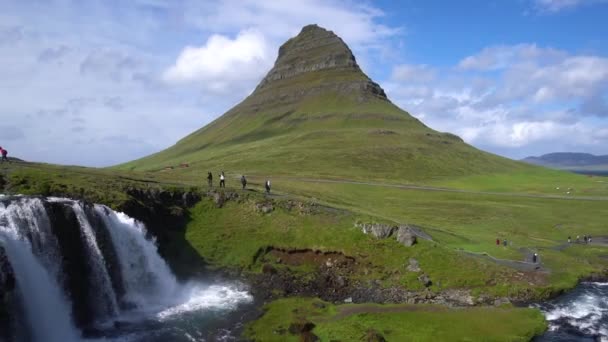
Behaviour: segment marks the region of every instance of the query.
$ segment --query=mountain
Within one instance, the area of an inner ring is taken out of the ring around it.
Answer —
[[[566,168],[571,169],[585,167],[592,167],[605,166],[608,170],[608,155],[601,156],[585,153],[572,153],[563,152],[559,153],[552,153],[543,155],[539,157],[528,157],[522,160],[523,161],[531,164],[549,167],[560,168]]]
[[[184,138],[168,149],[144,158],[117,166],[122,169],[157,171],[186,162],[190,167],[172,172],[198,172],[226,170],[230,172],[251,174],[332,177],[359,179],[377,179],[409,181],[530,168],[523,164],[478,150],[467,144],[455,135],[434,131],[392,103],[382,88],[362,71],[349,47],[334,33],[315,25],[304,26],[296,37],[290,39],[280,47],[276,62],[251,95],[213,122]]]

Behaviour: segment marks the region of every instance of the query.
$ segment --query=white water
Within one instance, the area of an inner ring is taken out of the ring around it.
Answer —
[[[103,219],[109,231],[121,265],[121,272],[126,292],[123,301],[135,305],[139,308],[144,308],[151,310],[164,307],[175,302],[175,297],[180,296],[180,287],[165,261],[160,257],[154,242],[145,238],[147,232],[143,225],[122,213],[117,213],[101,205],[96,205],[95,210]]]
[[[544,313],[549,324],[550,335],[546,340],[563,340],[576,341],[579,337],[582,340],[588,340],[580,336],[598,337],[601,341],[608,341],[608,283],[583,283],[571,292],[550,302],[540,305],[540,308]]]
[[[15,272],[16,285],[22,295],[26,314],[31,336],[35,341],[47,341],[51,342],[76,341],[79,335],[70,318],[71,312],[69,303],[62,293],[57,281],[34,254],[32,246],[22,231],[16,224],[16,220],[24,220],[29,223],[28,227],[33,228],[34,219],[26,214],[32,211],[23,210],[19,204],[11,204],[7,207],[0,203],[0,244],[4,246],[9,261]],[[40,203],[30,203],[35,206]]]
[[[231,284],[204,285],[196,282],[180,284],[158,252],[154,240],[146,238],[146,229],[142,224],[124,214],[115,212],[104,206],[96,205],[88,213],[81,203],[65,199],[51,198],[48,202],[58,202],[74,211],[80,227],[80,237],[86,250],[85,258],[90,267],[91,277],[88,281],[90,294],[94,296],[94,314],[99,329],[109,331],[112,340],[149,340],[143,333],[132,334],[126,332],[118,337],[112,332],[114,319],[123,322],[160,322],[171,321],[189,313],[233,310],[240,304],[253,300],[248,293]],[[12,200],[8,205],[0,204],[0,247],[4,247],[14,272],[18,291],[21,295],[31,335],[34,341],[79,341],[81,333],[75,327],[71,317],[72,302],[77,303],[82,298],[70,298],[62,287],[64,274],[61,251],[42,200],[24,197]],[[111,244],[119,264],[120,280],[124,293],[119,299],[111,283],[119,280],[113,279],[97,236],[100,229],[105,229],[111,240]],[[104,221],[104,227],[93,227],[88,218],[92,215],[97,215]],[[189,337],[188,332],[184,330],[182,336]],[[111,308],[109,313],[101,308]]]
[[[106,315],[115,316],[119,311],[116,295],[112,286],[105,259],[97,243],[93,229],[86,216],[85,212],[79,203],[73,201],[72,207],[80,224],[81,231],[84,236],[89,256],[88,260],[94,279],[90,284],[95,288],[92,292],[96,298],[95,303],[106,303],[107,305],[96,306],[96,317],[99,319],[105,319]]]

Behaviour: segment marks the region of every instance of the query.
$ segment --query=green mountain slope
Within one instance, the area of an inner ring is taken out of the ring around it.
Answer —
[[[299,35],[286,42],[280,49],[275,65],[250,96],[215,121],[186,137],[167,150],[117,167],[123,169],[155,171],[187,162],[191,167],[173,171],[182,173],[225,170],[234,173],[335,177],[384,180],[416,181],[501,171],[523,170],[532,167],[475,149],[454,135],[434,131],[390,102],[382,89],[362,72],[348,46],[332,32],[311,24],[303,28]]]

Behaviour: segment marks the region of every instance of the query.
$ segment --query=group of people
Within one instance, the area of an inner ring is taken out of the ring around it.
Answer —
[[[592,242],[592,237],[587,235],[584,235],[583,238],[583,243],[587,244]],[[576,243],[581,243],[580,236],[577,236],[576,239]],[[571,236],[568,236],[568,243],[572,243],[572,241]]]
[[[219,176],[220,181],[219,184],[220,188],[225,188],[225,183],[226,179],[224,171],[222,171]],[[269,194],[271,189],[271,184],[270,180],[267,179],[264,184],[266,192],[267,193]],[[241,181],[242,189],[245,190],[247,185],[247,180],[245,176],[246,175],[242,175],[240,181]],[[208,186],[211,187],[213,186],[213,176],[211,172],[208,172],[207,181],[208,179]]]
[[[508,242],[507,239],[503,239],[502,242],[503,246],[508,246]],[[496,245],[499,246],[501,245],[501,241],[498,237],[496,240]]]
[[[0,162],[10,162],[8,158],[8,151],[2,147],[0,145],[0,151],[1,157]]]
[[[507,247],[508,246],[508,242],[507,239],[504,239],[501,241],[500,238],[497,238],[496,241],[496,245],[499,246],[500,246],[502,241],[502,243],[503,246]],[[536,253],[535,252],[532,256],[532,262],[536,264],[538,261],[538,254]],[[569,240],[570,242],[570,237]]]

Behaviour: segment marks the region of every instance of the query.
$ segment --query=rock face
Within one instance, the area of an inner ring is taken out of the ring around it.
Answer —
[[[397,231],[398,227],[385,224],[371,223],[359,223],[355,225],[360,228],[364,234],[370,234],[379,239],[384,239],[392,236],[395,231]]]
[[[417,240],[416,235],[412,232],[410,228],[406,226],[402,226],[398,228],[397,233],[397,241],[407,247],[410,247],[416,244]]]
[[[417,237],[432,241],[432,238],[419,227],[411,225],[407,225],[395,226],[386,224],[372,223],[363,223],[357,222],[354,227],[360,228],[364,234],[369,234],[378,239],[385,239],[395,235],[397,241],[407,247],[410,247],[417,243]]]
[[[330,91],[357,96],[360,101],[373,97],[389,101],[383,89],[364,74],[358,65],[352,52],[342,39],[332,32],[315,25],[308,25],[303,28],[299,34],[282,45],[279,50],[279,54],[274,66],[258,86],[250,99],[256,98],[257,105],[270,101],[278,101],[285,103],[294,102],[305,96],[321,94]],[[320,71],[329,72],[338,77],[327,78],[321,87],[308,84],[294,93],[292,83],[299,83],[296,79],[304,74],[318,72]],[[289,89],[285,89],[285,85],[289,85]]]

